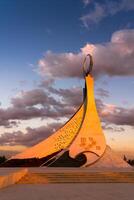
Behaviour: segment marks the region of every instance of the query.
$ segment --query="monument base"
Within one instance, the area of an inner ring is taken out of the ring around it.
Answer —
[[[130,165],[117,155],[117,153],[112,150],[109,146],[107,146],[105,152],[101,158],[95,163],[93,165],[89,165],[90,168],[93,169],[103,169],[101,170],[108,169],[130,169],[131,171],[132,167]]]

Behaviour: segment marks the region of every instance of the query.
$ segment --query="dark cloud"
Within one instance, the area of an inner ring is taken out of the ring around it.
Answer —
[[[29,107],[23,108],[25,107],[12,107],[7,109],[3,109],[2,112],[3,115],[0,115],[0,124],[1,126],[5,126],[7,128],[11,127],[13,125],[17,125],[17,122],[11,120],[25,120],[37,118],[54,118],[64,117],[70,115],[74,110],[74,108],[72,107],[68,108],[70,107],[65,106],[63,110],[62,103],[60,106],[56,106],[52,108],[51,107],[51,106],[41,108],[31,107],[27,108]],[[0,112],[1,114],[1,110]]]
[[[82,102],[82,95],[80,92],[80,88],[62,89],[56,89],[52,87],[47,87],[48,91],[41,89],[35,89],[30,91],[24,92],[19,96],[21,97],[12,98],[11,100],[12,106],[9,107],[5,109],[3,108],[0,109],[0,126],[5,126],[3,127],[9,128],[12,126],[17,126],[20,120],[27,120],[35,118],[52,118],[57,119],[61,117],[67,117],[71,116]],[[50,96],[50,92],[52,94],[56,94],[62,99],[60,100],[56,100],[54,97]]]
[[[31,146],[41,141],[46,138],[56,130],[63,125],[59,122],[56,123],[52,123],[45,126],[42,126],[38,128],[33,128],[27,127],[26,129],[26,133],[21,132],[23,131],[10,132],[12,133],[7,132],[3,133],[0,137],[0,144],[3,145],[20,145]],[[133,117],[134,109],[126,109],[110,105],[106,105],[100,100],[96,100],[97,106],[101,120],[103,123],[103,128],[106,130],[114,131],[118,132],[122,132],[125,130],[123,126],[122,128],[121,125],[127,125],[134,126],[134,119]],[[61,111],[59,108],[58,112],[60,112],[61,116],[65,116],[67,114],[65,113],[73,114],[74,112],[75,111],[71,108],[70,110],[70,107],[66,108],[67,109],[61,107]]]
[[[20,121],[23,120],[27,120],[37,118],[48,119],[46,118],[58,119],[64,117],[68,118],[71,117],[82,103],[82,89],[78,88],[78,87],[67,89],[57,89],[51,86],[50,85],[47,89],[47,93],[43,90],[35,90],[23,93],[21,97],[15,98],[12,101],[12,106],[6,109],[0,109],[0,125],[9,128],[12,126],[17,126]],[[123,125],[128,125],[133,126],[134,124],[134,120],[133,116],[134,110],[133,108],[129,109],[115,106],[115,105],[104,104],[102,100],[98,99],[96,99],[97,108],[99,112],[102,121],[110,124]],[[103,96],[107,96],[109,95],[106,90],[98,89],[99,93]],[[55,100],[55,98],[51,96],[45,94],[51,93],[52,95],[57,94],[61,100]]]
[[[0,142],[1,146],[4,145],[11,145],[9,146],[20,145],[31,146],[36,144],[44,139],[45,139],[51,134],[58,128],[61,127],[62,124],[57,122],[58,123],[52,123],[46,126],[42,126],[38,128],[33,128],[27,127],[26,129],[26,133],[24,133],[21,131],[12,132],[10,133],[6,132],[1,135],[0,136]]]
[[[52,93],[59,95],[62,99],[62,101],[70,106],[74,106],[76,107],[80,105],[81,105],[82,101],[82,88],[77,87],[66,89],[56,89],[52,87],[49,87],[49,91]]]
[[[11,102],[14,107],[25,107],[37,105],[44,105],[48,104],[55,105],[59,103],[53,98],[45,91],[41,89],[32,89],[34,90],[23,92],[22,92],[20,97],[14,98],[11,99]]]
[[[103,103],[103,101],[99,99],[96,99],[96,103],[98,112],[101,120],[103,122],[108,126],[111,124],[120,126],[121,125],[125,125],[132,126],[133,128],[134,124],[134,108],[126,108],[120,107],[113,105]],[[119,126],[118,128],[120,129]]]
[[[56,119],[59,117],[66,117],[68,118],[75,113],[75,112],[82,101],[82,94],[79,88],[65,89],[66,90],[60,89],[56,89],[52,87],[48,87],[52,94],[58,94],[62,99],[64,103],[53,105],[49,102],[48,107],[47,106],[39,108],[28,102],[28,104],[25,104],[25,108],[24,106],[17,107],[19,106],[13,107],[13,106],[4,110],[5,109],[0,109],[0,121],[2,124],[2,119],[6,126],[12,125],[9,123],[14,123],[14,120],[18,120],[31,119],[38,117],[44,118],[51,117],[52,119]],[[128,109],[120,107],[113,105],[104,104],[102,100],[96,98],[97,109],[102,122],[105,124],[104,128],[113,131],[119,132],[123,132],[124,128],[120,125],[125,125],[134,126],[134,116],[133,118],[134,109]],[[26,129],[26,134],[21,131],[11,132],[7,132],[3,133],[0,137],[0,145],[22,145],[31,146],[39,142],[47,137],[51,134],[63,124],[58,122],[56,123],[52,123],[45,126],[42,126],[38,128],[34,128],[28,127]],[[24,102],[28,101],[24,101],[24,95],[22,98]],[[32,98],[34,93],[27,93],[32,94]],[[40,101],[34,101],[36,103]],[[27,94],[26,98],[27,100]]]
[[[116,106],[111,108],[107,106],[103,106],[103,110],[100,111],[100,115],[101,115],[103,121],[110,124],[121,125],[125,125],[134,126],[134,108],[127,108],[129,109],[125,108],[119,107]]]

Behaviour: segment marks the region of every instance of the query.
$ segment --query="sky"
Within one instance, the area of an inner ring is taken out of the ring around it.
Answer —
[[[104,131],[105,136],[108,144],[116,151],[133,157],[134,153],[134,60],[134,2],[130,0],[60,0],[56,1],[50,0],[23,0],[0,0],[0,104],[0,154],[9,154],[21,151],[39,142],[50,135],[72,116],[82,102],[82,89],[84,86],[84,82],[82,74],[82,63],[84,58],[87,53],[91,53],[94,60],[94,65],[93,74],[95,81],[95,94],[97,107]]]

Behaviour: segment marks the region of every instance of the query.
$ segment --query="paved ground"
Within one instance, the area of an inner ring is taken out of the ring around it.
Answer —
[[[36,200],[133,200],[134,198],[134,184],[117,184],[119,183],[113,184],[100,184],[94,183],[96,184],[47,184],[43,185],[41,184],[27,185],[23,184],[10,186],[11,187],[1,189],[0,192],[0,200],[29,200],[27,199]]]
[[[130,167],[131,168],[103,168],[105,167],[101,168],[74,168],[68,167],[70,168],[60,167],[62,168],[58,167],[32,167],[28,168],[29,173],[30,172],[41,173],[58,172],[74,172],[72,173],[79,172],[127,172],[131,171],[129,172],[134,172],[134,168]]]
[[[64,183],[56,184],[58,183],[53,184],[53,181],[62,180],[66,181],[66,177],[70,177],[69,180],[74,180],[74,178],[80,176],[80,180],[85,180],[98,177],[98,171],[100,172],[100,170],[77,169],[73,169],[69,168],[69,169],[63,168],[65,169],[49,168],[29,168],[29,173],[25,177],[29,176],[26,180],[22,178],[22,183],[20,180],[17,184],[1,189],[0,192],[0,200],[29,200],[27,199],[36,200],[134,200],[134,183],[77,183]],[[118,170],[104,170],[104,168],[101,172],[103,174],[108,173],[111,177],[111,173],[118,174],[123,173],[127,173],[133,176],[134,172],[133,170],[116,169]],[[44,178],[49,175],[52,179],[51,184],[43,184]],[[1,175],[17,170],[18,169],[11,169],[1,169]],[[32,179],[33,184],[29,184]],[[33,182],[33,175],[37,175],[35,176]],[[94,174],[96,176],[90,176]],[[40,182],[38,181],[42,178]],[[31,177],[29,175],[31,173]]]
[[[126,172],[133,171],[134,173],[134,168],[127,169],[125,168],[117,168],[113,169],[115,168],[108,169],[110,168],[106,169],[103,166],[102,170],[101,168],[96,169],[98,168],[93,169],[87,168],[54,168],[38,167],[32,167],[28,168],[29,173],[30,172],[37,173],[42,173],[57,172],[70,172],[70,171],[75,173],[76,172],[98,172],[96,171],[101,172],[101,171],[105,172],[110,171],[115,172],[113,171],[118,172]],[[0,168],[0,176],[4,176],[10,173],[12,173],[18,171],[22,169],[25,169],[23,168],[8,168],[8,167],[6,168],[2,167],[4,168]]]

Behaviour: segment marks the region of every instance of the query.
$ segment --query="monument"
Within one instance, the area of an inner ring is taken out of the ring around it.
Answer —
[[[83,65],[83,69],[85,82],[85,86],[83,94],[83,102],[77,111],[65,124],[65,125],[49,137],[38,144],[12,157],[6,162],[1,166],[8,167],[27,167],[36,166],[59,167],[80,167],[99,166],[98,163],[103,167],[105,167],[105,165],[109,165],[109,157],[111,162],[112,155],[110,149],[106,146],[106,142],[101,125],[99,117],[97,111],[94,96],[94,80],[92,76],[92,72],[93,62],[92,57],[89,53],[85,59]],[[116,164],[122,167],[128,167],[127,163],[120,159],[115,159],[115,166]],[[88,69],[86,67],[86,61],[88,57],[90,61]]]

